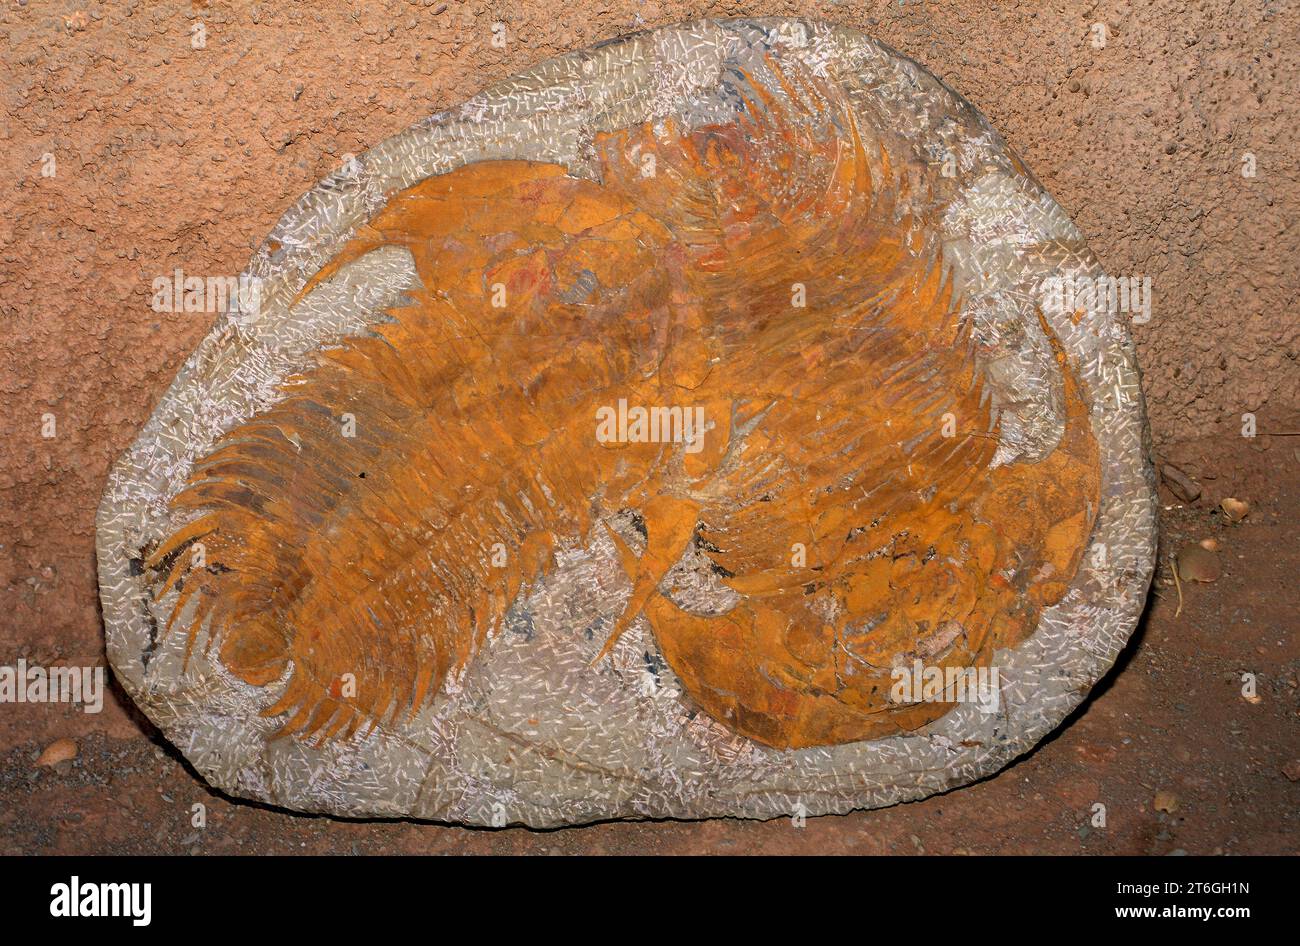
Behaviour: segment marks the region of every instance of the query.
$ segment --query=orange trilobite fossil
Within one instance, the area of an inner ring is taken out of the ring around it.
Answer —
[[[107,652],[125,688],[211,782],[233,793],[301,810],[545,826],[611,817],[811,814],[896,803],[989,775],[1051,731],[1113,662],[1141,611],[1154,556],[1153,498],[1140,388],[1128,327],[1109,310],[1065,302],[1064,281],[1105,278],[1080,233],[973,108],[914,64],[852,30],[792,19],[704,21],[642,33],[545,63],[385,141],[320,184],[289,210],[248,266],[260,296],[221,317],[112,474],[97,525]]]
[[[552,551],[631,510],[645,530],[640,550],[612,529],[632,591],[602,653],[642,614],[690,697],[713,718],[770,747],[797,748],[863,740],[917,728],[952,705],[891,702],[891,671],[916,659],[945,668],[987,665],[994,650],[1023,640],[1073,577],[1098,505],[1098,455],[1077,385],[1065,370],[1066,429],[1041,463],[994,465],[999,433],[932,221],[912,215],[888,148],[863,132],[840,91],[805,68],[771,65],[780,94],[745,74],[735,120],[684,130],[669,120],[596,136],[597,180],[574,177],[559,165],[507,159],[475,162],[400,191],[302,291],[380,246],[410,251],[422,285],[367,335],[343,340],[283,386],[279,402],[234,428],[200,460],[171,508],[191,516],[152,552],[191,640],[217,641],[219,662],[245,682],[263,687],[290,673],[287,688],[264,712],[300,736],[334,740],[421,709],[470,660],[521,590],[551,566]],[[724,613],[693,613],[672,600],[664,583],[670,569],[693,547],[738,601]],[[193,570],[187,546],[201,541],[207,567]],[[602,411],[613,436],[598,437]]]

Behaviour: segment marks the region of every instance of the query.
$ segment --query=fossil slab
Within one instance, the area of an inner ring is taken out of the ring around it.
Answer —
[[[538,827],[620,817],[770,816],[838,812],[920,798],[989,775],[1052,731],[1115,660],[1143,607],[1154,558],[1154,501],[1140,388],[1128,330],[1104,294],[1075,295],[1105,276],[1076,228],[970,105],[912,62],[851,29],[797,19],[704,21],[643,33],[545,63],[385,142],[320,183],[286,214],[251,262],[236,300],[193,355],[109,480],[97,523],[100,579],[109,658],[125,689],[211,783],[229,793],[305,811]]]

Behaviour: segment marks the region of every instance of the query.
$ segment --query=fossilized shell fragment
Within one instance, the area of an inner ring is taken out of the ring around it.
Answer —
[[[110,481],[98,521],[101,585],[110,658],[125,687],[207,778],[227,791],[303,810],[541,826],[613,817],[691,817],[843,811],[919,797],[990,773],[1050,731],[1115,659],[1141,609],[1153,560],[1153,495],[1141,399],[1127,331],[1111,311],[1067,307],[1051,287],[1102,275],[1076,229],[971,107],[910,61],[843,27],[777,19],[708,21],[649,32],[546,63],[382,144],[320,185],[287,214],[249,266],[257,303],[229,312],[191,359]]]

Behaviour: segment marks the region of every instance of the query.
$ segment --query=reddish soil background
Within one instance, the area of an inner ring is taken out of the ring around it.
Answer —
[[[206,3],[4,0],[0,20],[0,514],[0,663],[103,663],[94,558],[94,515],[107,473],[212,321],[209,315],[153,313],[149,305],[151,280],[170,273],[237,274],[282,212],[345,158],[535,62],[630,31],[702,16],[800,14],[854,25],[915,58],[982,109],[1075,220],[1112,274],[1153,278],[1153,320],[1135,328],[1157,453],[1200,482],[1202,498],[1185,504],[1162,490],[1162,565],[1146,617],[1116,668],[1048,742],[991,780],[916,804],[807,821],[614,823],[548,832],[329,819],[284,813],[214,795],[118,693],[98,716],[64,705],[0,705],[0,852],[625,853],[745,852],[982,853],[1300,853],[1300,642],[1297,638],[1300,474],[1300,324],[1292,304],[1300,253],[1297,218],[1300,30],[1287,3],[1222,0],[1106,2],[593,2]],[[1174,588],[1167,557],[1188,542],[1218,538],[1224,575],[1209,585]],[[64,736],[78,742],[78,757],[52,768],[34,765],[43,747]],[[1225,495],[1250,501],[1250,517],[1233,526],[1215,508]],[[1244,412],[1254,413],[1260,437],[1240,437]],[[191,805],[208,806],[207,828],[191,827]],[[507,24],[506,49],[491,45],[493,22]],[[1256,698],[1242,697],[1242,673],[1257,675]],[[41,437],[44,414],[55,415],[56,437]],[[1106,805],[1106,827],[1091,824],[1096,803]],[[1107,25],[1105,47],[1093,46],[1096,22]],[[207,44],[192,49],[193,28],[202,22]],[[1241,174],[1251,153],[1256,176]]]

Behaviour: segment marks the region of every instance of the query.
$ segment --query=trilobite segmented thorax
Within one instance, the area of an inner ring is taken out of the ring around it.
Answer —
[[[201,460],[171,506],[183,523],[153,553],[174,618],[247,684],[288,683],[264,711],[299,736],[338,740],[426,705],[475,655],[521,591],[550,568],[554,551],[608,530],[618,545],[632,591],[608,644],[642,616],[691,699],[718,722],[776,748],[837,744],[914,729],[949,710],[951,703],[900,704],[889,699],[891,672],[918,659],[943,668],[987,665],[996,649],[1023,641],[1072,578],[1098,506],[1097,453],[1080,390],[1062,356],[1064,423],[1058,444],[1035,464],[999,461],[999,419],[988,396],[980,354],[932,219],[913,213],[934,174],[884,130],[863,127],[841,88],[805,68],[768,61],[760,74],[741,76],[731,117],[684,127],[668,118],[594,136],[591,177],[535,161],[489,159],[431,177],[395,195],[301,293],[383,246],[409,251],[421,284],[365,335],[339,340],[283,386],[277,403],[233,429]],[[690,553],[727,603],[704,609],[675,597],[670,571]],[[201,541],[207,565],[194,570],[184,549]],[[642,527],[639,539],[617,525],[627,513]]]

